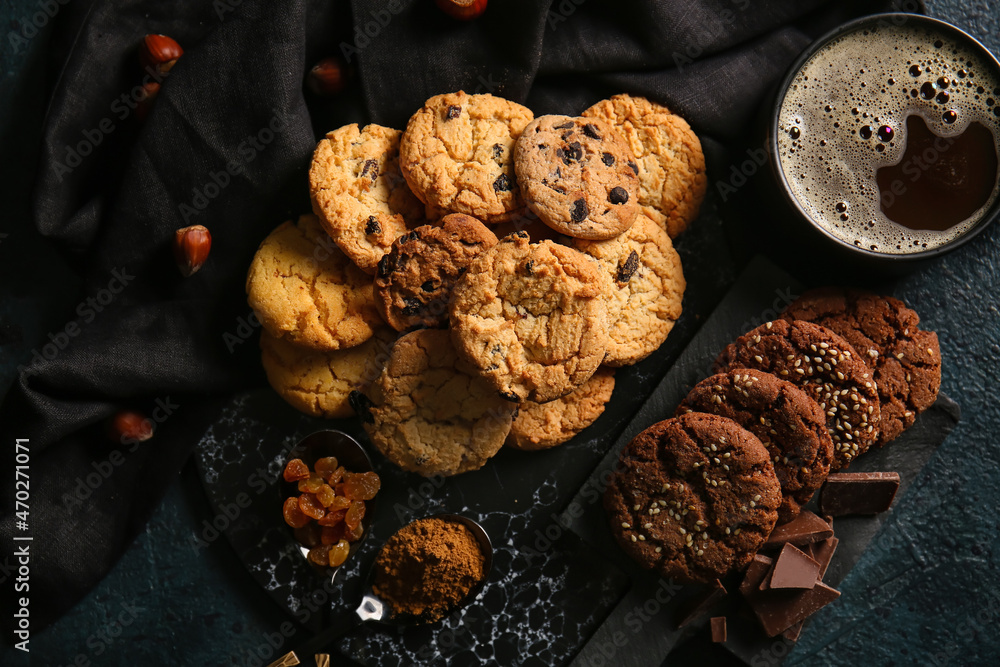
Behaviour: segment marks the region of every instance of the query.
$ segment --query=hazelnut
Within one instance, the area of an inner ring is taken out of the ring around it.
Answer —
[[[313,93],[322,97],[332,96],[342,91],[347,85],[347,69],[338,57],[328,57],[319,61],[311,68],[306,77],[306,85]]]
[[[151,439],[154,431],[153,422],[141,413],[129,410],[120,410],[108,421],[108,436],[114,444],[130,444]]]
[[[454,18],[465,21],[474,19],[481,15],[485,10],[487,6],[487,0],[436,0],[436,5],[443,11]]]
[[[183,53],[181,46],[173,39],[167,36],[159,34],[148,34],[144,38],[139,51],[139,60],[144,69],[150,68],[162,74],[166,74],[175,65],[177,60]]]
[[[159,93],[161,87],[159,83],[155,82],[147,82],[142,85],[142,91],[141,95],[137,101],[135,110],[136,116],[140,121],[145,119],[152,108],[155,99]]]
[[[211,235],[208,229],[201,225],[195,225],[176,230],[174,241],[174,254],[177,265],[182,275],[188,277],[197,272],[208,258],[211,246]]]

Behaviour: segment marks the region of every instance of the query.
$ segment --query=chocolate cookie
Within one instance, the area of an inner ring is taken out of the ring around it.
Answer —
[[[610,480],[603,500],[613,535],[626,553],[643,567],[685,582],[711,582],[748,563],[773,529],[781,499],[780,486],[766,449],[756,437],[727,418],[699,413],[692,413],[656,423],[635,437],[622,452],[618,466]]]
[[[880,407],[877,388],[871,371],[849,343],[831,330],[809,322],[776,320],[755,328],[727,347],[715,362],[715,373],[732,369],[751,368],[767,371],[800,387],[819,404],[826,415],[827,426],[834,445],[833,470],[845,468],[877,440],[880,421]]]
[[[405,470],[427,476],[449,476],[479,468],[501,448],[508,433],[516,406],[504,400],[466,363],[456,353],[447,331],[427,329],[408,333],[398,339],[381,374],[366,392],[353,391],[350,400],[373,444],[392,462]]]
[[[374,283],[376,303],[384,319],[396,330],[403,331],[417,327],[438,328],[448,326],[448,304],[452,287],[474,258],[497,243],[496,235],[475,218],[462,214],[450,214],[442,219],[440,226],[428,225],[420,226],[398,238],[392,245],[391,250],[380,260]]]
[[[335,350],[356,346],[369,339],[375,329],[383,325],[375,307],[371,279],[348,259],[324,231],[315,215],[303,215],[296,222],[288,221],[277,227],[260,245],[248,271],[246,286],[249,304],[266,330],[273,335],[303,346],[321,350]]]
[[[634,162],[638,165],[639,186],[638,201],[647,215],[662,226],[675,239],[697,216],[707,188],[706,165],[700,142],[685,120],[662,106],[642,98],[622,94],[599,102],[582,113],[583,117],[607,120],[621,133],[630,148]]]
[[[597,261],[610,277],[613,286],[606,294],[610,327],[608,351],[603,363],[612,366],[621,366],[637,363],[659,348],[681,315],[683,294],[686,286],[680,259],[665,231],[644,214],[640,214],[631,228],[616,238],[604,241],[573,240],[573,246]]]
[[[350,417],[353,413],[349,401],[350,392],[363,387],[378,377],[391,349],[396,336],[395,331],[383,326],[371,338],[360,345],[342,350],[321,351],[299,346],[271,335],[266,330],[261,332],[260,343],[263,368],[273,389],[294,408],[311,416],[330,419]]]
[[[578,238],[600,240],[613,238],[627,230],[633,223],[639,210],[637,167],[626,144],[609,123],[596,119],[571,118],[567,116],[547,115],[535,119],[525,128],[515,146],[515,168],[528,206],[543,222],[559,232]]]
[[[524,207],[515,174],[512,155],[515,141],[534,116],[525,106],[487,94],[468,95],[461,91],[430,98],[410,119],[400,144],[400,165],[404,177],[415,195],[428,206],[428,217],[434,219],[446,212],[464,213],[490,224],[505,221]]]
[[[547,449],[566,442],[592,424],[604,412],[605,406],[610,399],[614,388],[614,369],[602,366],[592,377],[566,396],[544,403],[526,401],[520,405],[506,442],[507,446],[522,450],[536,450]]]
[[[941,383],[941,359],[937,333],[919,329],[919,315],[894,297],[882,297],[865,291],[829,287],[806,292],[791,304],[781,317],[813,322],[835,331],[853,346],[872,369],[878,389],[881,407],[881,418],[878,444],[883,445],[896,437],[913,423],[916,416],[935,402]]]
[[[587,380],[597,369],[605,355],[608,343],[606,303],[602,295],[609,288],[608,279],[595,262],[576,250],[548,241],[531,244],[524,231],[509,235],[474,261],[453,289],[450,310],[451,333],[457,349],[504,399],[517,402],[527,400],[543,402],[565,395]]]
[[[377,262],[388,250],[391,243],[423,218],[423,206],[409,190],[399,170],[399,145],[400,131],[372,124],[360,129],[357,124],[350,124],[329,133],[318,144],[314,152],[309,174],[310,192],[313,209],[326,231],[348,257],[369,274],[374,273]]]
[[[731,419],[755,435],[767,449],[782,490],[783,499],[778,511],[779,523],[785,523],[794,518],[822,484],[828,475],[833,457],[833,443],[827,429],[826,416],[816,401],[795,385],[766,372],[750,369],[737,369],[709,377],[693,387],[677,409],[677,416],[691,412],[711,413]]]

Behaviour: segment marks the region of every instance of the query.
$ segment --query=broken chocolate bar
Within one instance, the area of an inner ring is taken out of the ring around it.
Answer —
[[[726,618],[722,616],[720,617],[713,617],[710,622],[711,626],[711,633],[712,641],[716,643],[722,643],[726,641],[727,637]]]
[[[810,589],[815,586],[820,568],[819,563],[808,555],[790,543],[786,543],[775,563],[771,574],[768,580],[768,589]]]
[[[834,553],[840,540],[834,536],[823,541],[809,545],[809,554],[819,565],[818,579],[823,579],[831,561]]]
[[[804,621],[800,621],[783,631],[781,636],[792,642],[796,642],[800,635],[803,627]]]
[[[818,581],[812,589],[796,589],[772,590],[756,593],[749,598],[750,604],[768,636],[773,637],[781,633],[793,625],[805,619],[840,596],[840,592]]]
[[[887,510],[891,505],[900,483],[899,474],[894,472],[866,472],[862,473],[834,473],[829,475],[820,492],[819,505],[822,512],[834,516],[857,514],[876,514]]]
[[[709,589],[694,596],[681,606],[677,618],[678,628],[683,628],[709,611],[726,596],[727,592],[720,580],[716,579]]]
[[[743,581],[740,585],[740,591],[744,596],[748,597],[755,593],[769,572],[773,563],[772,559],[760,554],[756,554],[748,567]]]
[[[779,547],[786,543],[801,546],[821,541],[833,536],[833,529],[828,523],[812,512],[803,511],[790,522],[776,526],[765,543],[764,548],[772,548]]]

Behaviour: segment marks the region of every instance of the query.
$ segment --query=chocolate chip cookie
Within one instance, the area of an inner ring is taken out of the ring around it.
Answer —
[[[603,363],[612,366],[633,364],[647,357],[663,343],[681,314],[683,294],[686,286],[680,259],[665,231],[645,214],[640,214],[631,228],[616,238],[604,241],[573,240],[573,247],[595,259],[610,277],[613,286],[605,295],[608,303],[609,339],[608,351]]]
[[[937,397],[941,380],[941,358],[937,333],[919,329],[919,315],[894,297],[884,297],[858,290],[829,287],[806,292],[791,304],[781,317],[813,322],[835,331],[853,346],[872,369],[879,393],[881,408],[880,432],[878,442],[880,446],[895,438],[913,423],[917,415],[932,405]]]
[[[755,435],[767,449],[781,486],[783,499],[778,511],[779,523],[786,523],[797,516],[802,505],[808,502],[827,477],[833,457],[833,443],[827,429],[825,414],[817,402],[798,387],[769,373],[752,369],[737,369],[709,377],[693,387],[677,409],[677,416],[691,412],[711,413],[731,419]]]
[[[604,412],[605,406],[610,399],[614,388],[614,369],[602,366],[593,376],[572,392],[560,398],[543,403],[526,401],[520,405],[506,442],[507,446],[522,450],[538,450],[551,448],[568,441],[592,424]]]
[[[249,304],[266,330],[273,335],[303,346],[321,350],[336,350],[359,345],[371,337],[375,329],[383,325],[375,307],[371,279],[343,254],[322,228],[315,215],[303,215],[296,222],[288,221],[276,228],[260,245],[248,271],[246,286]]]
[[[781,499],[780,486],[767,451],[755,436],[727,418],[701,413],[690,413],[652,425],[633,439],[624,449],[603,499],[613,535],[625,552],[641,566],[684,582],[711,582],[748,563],[773,529]]]
[[[641,97],[635,97],[622,94],[597,103],[582,113],[584,117],[604,120],[612,124],[623,136],[631,151],[632,160],[638,165],[639,188],[638,202],[650,217],[665,228],[671,238],[676,238],[697,216],[707,188],[706,165],[700,142],[686,121],[666,108]]]
[[[329,133],[318,144],[314,152],[309,175],[310,191],[313,209],[327,232],[345,254],[368,274],[374,273],[377,262],[388,250],[393,241],[422,220],[423,206],[409,190],[399,170],[399,145],[401,131],[373,124],[361,128],[356,124],[350,124]]]
[[[394,241],[390,250],[379,262],[374,283],[376,303],[384,319],[396,330],[403,331],[417,327],[438,328],[448,326],[448,303],[453,285],[464,272],[473,259],[498,242],[495,234],[478,220],[463,214],[449,214],[441,220],[440,226],[424,225],[416,228]]]
[[[403,175],[413,192],[429,209],[429,217],[446,212],[465,213],[489,224],[505,221],[524,207],[515,174],[512,155],[515,141],[533,117],[532,111],[521,105],[487,94],[470,95],[460,91],[430,98],[410,119],[400,143],[400,164]]]
[[[565,395],[587,380],[597,370],[607,350],[607,305],[602,295],[608,288],[608,278],[594,261],[576,250],[548,241],[529,243],[528,234],[522,231],[509,235],[474,261],[453,289],[450,310],[451,334],[460,354],[473,365],[502,398],[516,402],[527,400],[543,402]]]
[[[381,374],[366,392],[353,391],[350,400],[373,444],[392,462],[405,470],[427,476],[449,476],[479,468],[501,448],[509,431],[516,405],[500,398],[492,388],[478,376],[477,372],[457,355],[447,330],[426,329],[408,333],[398,339]]]
[[[578,238],[600,240],[612,238],[626,231],[633,223],[639,210],[638,197],[638,168],[627,145],[611,124],[602,120],[549,115],[537,118],[526,126],[515,146],[515,168],[528,206],[543,222],[561,233]]]
[[[871,371],[851,345],[843,338],[829,329],[809,322],[776,320],[757,327],[739,338],[722,352],[715,363],[715,373],[744,367],[763,370],[797,385],[818,403],[826,415],[827,426],[834,445],[834,455],[831,470],[846,468],[857,456],[864,453],[878,438],[880,419],[880,405],[877,387]]]

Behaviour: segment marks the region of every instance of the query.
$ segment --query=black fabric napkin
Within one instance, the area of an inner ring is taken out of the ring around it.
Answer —
[[[256,246],[275,225],[308,210],[307,168],[316,139],[348,122],[375,122],[400,128],[430,95],[459,89],[503,95],[542,113],[576,114],[603,97],[623,91],[648,96],[685,116],[708,148],[737,144],[767,91],[814,36],[855,15],[889,9],[889,3],[725,0],[650,1],[646,0],[494,0],[481,18],[464,24],[444,15],[431,0],[338,1],[198,0],[91,0],[65,6],[55,21],[51,73],[52,89],[33,200],[36,227],[65,253],[85,285],[59,342],[29,361],[0,408],[0,434],[5,447],[27,438],[31,457],[31,511],[28,531],[18,528],[13,487],[7,481],[0,505],[0,538],[9,545],[13,535],[32,534],[31,615],[36,633],[72,606],[109,571],[140,530],[226,396],[264,382],[242,284]],[[130,98],[146,76],[136,64],[136,48],[146,33],[166,33],[179,41],[186,52],[166,79],[149,118],[139,121]],[[175,229],[204,223],[214,235],[211,258],[196,276],[181,279],[168,251]],[[321,99],[304,90],[303,77],[314,61],[340,53],[353,70],[349,89],[333,99]],[[123,407],[139,408],[157,420],[154,439],[137,445],[109,441],[103,426],[108,417]],[[15,595],[9,579],[2,594]],[[903,8],[921,9],[911,0]]]

